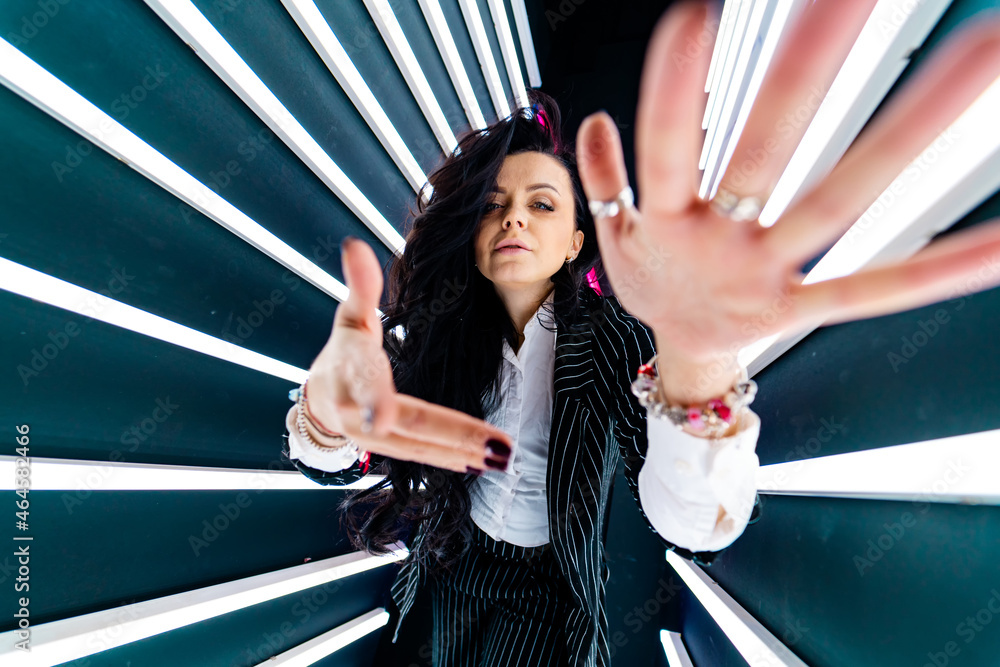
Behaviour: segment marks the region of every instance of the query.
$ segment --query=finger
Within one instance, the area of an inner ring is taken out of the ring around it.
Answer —
[[[687,209],[697,196],[698,158],[703,138],[701,124],[706,98],[704,89],[712,50],[703,47],[690,56],[686,51],[689,43],[699,44],[699,35],[707,31],[711,34],[708,5],[703,2],[683,2],[671,7],[658,22],[648,47],[642,74],[637,114],[635,151],[638,189],[644,215],[650,212],[674,213]]]
[[[629,184],[620,137],[613,119],[606,112],[597,112],[584,119],[578,131],[577,141],[578,168],[586,197],[590,201],[611,201]],[[620,211],[617,215],[595,221],[599,246],[603,249],[615,244],[622,233],[627,216],[626,211]]]
[[[744,196],[756,196],[766,201],[790,159],[870,15],[876,0],[839,0],[813,3],[802,10],[779,47],[766,74],[719,187]]]
[[[486,463],[486,459],[491,458],[506,464],[511,448],[510,438],[504,431],[464,413],[428,402],[405,394],[395,394],[392,400],[395,404],[396,416],[391,426],[391,433],[403,438],[418,440],[461,452],[468,464],[481,469]],[[357,410],[345,409],[342,417],[345,433],[351,437],[374,438],[373,434],[361,432],[361,416]],[[488,444],[491,440],[500,442],[489,449]]]
[[[391,433],[377,438],[364,435],[351,435],[360,449],[395,459],[421,463],[462,473],[467,472],[469,468],[483,469],[481,461],[461,450],[420,439],[406,436],[396,433]]]
[[[935,242],[903,263],[872,269],[840,278],[798,287],[799,307],[796,314],[805,320],[815,317],[828,317],[826,324],[844,322],[903,311],[962,296],[1000,284],[1000,221],[993,221]]]
[[[340,304],[336,311],[335,322],[345,325],[372,331],[377,331],[380,337],[382,333],[381,325],[376,311],[379,305],[383,288],[383,276],[381,267],[373,250],[368,244],[358,239],[348,238],[342,242],[342,267],[346,284],[349,290],[348,298]]]
[[[347,384],[350,396],[355,402],[360,412],[361,430],[373,436],[382,436],[390,432],[398,416],[398,410],[395,399],[396,391],[391,369],[386,355],[379,349],[369,353],[350,357],[346,361],[343,376]],[[372,341],[373,347],[378,344]]]
[[[1000,21],[995,20],[961,31],[943,45],[930,63],[923,68],[869,125],[829,176],[783,214],[764,236],[765,244],[793,263],[801,264],[834,243],[866,210],[922,151],[926,149],[1000,74]]]
[[[512,444],[509,435],[497,427],[462,412],[431,403],[406,394],[397,394],[398,417],[394,426],[394,431],[405,436],[419,438],[463,451],[471,457],[476,467],[482,467],[490,457],[505,464],[511,453]]]

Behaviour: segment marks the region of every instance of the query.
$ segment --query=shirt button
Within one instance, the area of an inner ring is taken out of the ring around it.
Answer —
[[[683,475],[687,476],[691,476],[693,472],[691,465],[687,461],[683,459],[677,458],[674,462],[674,467],[677,472]]]

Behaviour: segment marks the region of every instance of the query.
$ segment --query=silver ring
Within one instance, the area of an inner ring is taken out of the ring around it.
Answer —
[[[763,203],[759,197],[741,197],[723,188],[719,188],[716,195],[708,202],[716,212],[737,222],[746,222],[758,219],[763,207]]]
[[[618,214],[621,210],[632,208],[634,204],[634,194],[630,186],[626,185],[613,200],[607,201],[589,201],[589,209],[595,220],[604,217],[612,217]]]
[[[374,423],[374,406],[364,405],[361,408],[362,421],[361,424],[361,431],[367,434],[372,431]]]

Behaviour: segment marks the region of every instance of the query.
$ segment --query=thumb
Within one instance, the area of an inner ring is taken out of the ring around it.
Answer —
[[[381,329],[376,312],[380,301],[383,288],[383,278],[382,269],[374,252],[368,244],[354,237],[346,237],[341,244],[342,251],[341,256],[342,269],[349,292],[348,298],[340,304],[336,311],[335,322],[357,328],[370,328],[381,334]]]

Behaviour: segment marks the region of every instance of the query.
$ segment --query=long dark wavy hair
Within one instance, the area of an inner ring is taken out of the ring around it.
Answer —
[[[503,339],[517,347],[516,328],[492,284],[475,267],[474,240],[506,156],[534,150],[551,156],[565,166],[573,183],[577,229],[584,231],[584,245],[574,261],[564,265],[550,278],[555,285],[553,316],[559,330],[568,325],[567,314],[576,313],[589,270],[594,269],[598,279],[603,278],[592,217],[587,207],[571,145],[560,137],[561,115],[554,98],[534,89],[528,91],[531,104],[483,129],[464,133],[456,148],[428,178],[434,192],[425,204],[419,196],[403,254],[392,259],[388,281],[388,303],[383,306],[384,347],[393,365],[396,390],[482,419],[498,405]],[[383,554],[409,530],[427,522],[419,550],[411,550],[411,556],[445,569],[466,551],[472,530],[468,484],[476,477],[421,464],[384,458],[374,470],[386,475],[382,483],[347,497],[341,504],[341,515],[353,546],[371,553]],[[399,325],[406,332],[401,338],[392,333]]]

